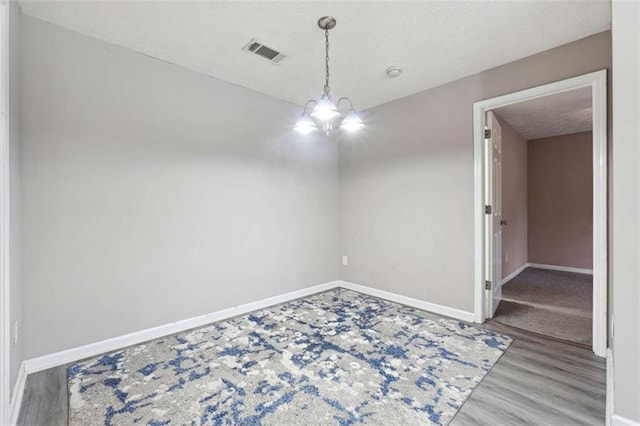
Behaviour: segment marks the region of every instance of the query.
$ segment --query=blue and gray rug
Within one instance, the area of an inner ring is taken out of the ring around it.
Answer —
[[[511,343],[511,338],[422,311],[347,290],[337,289],[243,316],[149,342],[73,365],[68,371],[71,425],[291,425],[366,424],[389,425],[447,424],[474,389]]]

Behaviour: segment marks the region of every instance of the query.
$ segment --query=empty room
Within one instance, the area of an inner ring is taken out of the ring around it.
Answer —
[[[275,1],[9,0],[0,3],[0,165],[0,425],[595,425],[640,426],[640,1]]]

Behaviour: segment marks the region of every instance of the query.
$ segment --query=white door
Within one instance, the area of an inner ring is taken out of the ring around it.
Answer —
[[[487,128],[490,133],[486,139],[486,151],[485,155],[487,175],[485,181],[485,197],[487,208],[485,216],[487,233],[485,237],[486,245],[486,281],[487,285],[486,296],[487,305],[485,310],[487,318],[492,318],[497,308],[501,298],[502,262],[502,177],[501,126],[493,113],[489,111],[486,118]]]

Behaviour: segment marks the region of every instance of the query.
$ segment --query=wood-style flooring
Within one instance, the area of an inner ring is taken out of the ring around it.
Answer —
[[[497,426],[506,425],[541,425],[550,426],[581,425],[605,425],[605,359],[594,356],[590,350],[514,329],[494,322],[479,326],[514,337],[513,343],[474,391],[451,422],[450,426],[485,425]],[[68,397],[65,365],[29,375],[18,422],[22,426],[46,426],[68,425]]]
[[[594,355],[591,350],[490,322],[482,327],[511,336],[515,339],[509,348],[477,387],[449,425],[455,426],[472,425],[541,425],[554,426],[577,425],[605,425],[606,368],[605,360]]]
[[[31,426],[66,426],[68,423],[68,395],[67,366],[61,366],[28,375],[26,383],[23,398],[18,420],[18,425]]]

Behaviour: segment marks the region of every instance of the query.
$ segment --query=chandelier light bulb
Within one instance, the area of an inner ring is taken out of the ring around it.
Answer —
[[[295,125],[294,130],[302,134],[308,134],[318,130],[317,126],[314,122],[309,116],[309,115],[303,112],[298,120]]]
[[[321,122],[324,123],[331,121],[340,115],[338,111],[336,106],[328,95],[323,94],[313,110],[311,116]]]
[[[361,129],[365,127],[364,123],[360,116],[359,116],[355,110],[351,110],[344,119],[340,125],[340,129],[349,132],[353,132]]]

